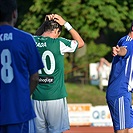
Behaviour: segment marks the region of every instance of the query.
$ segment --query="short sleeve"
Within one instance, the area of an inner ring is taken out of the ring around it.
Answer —
[[[63,56],[65,54],[63,53],[71,52],[75,52],[78,47],[78,42],[75,40],[69,40],[64,38],[60,38],[60,51]]]

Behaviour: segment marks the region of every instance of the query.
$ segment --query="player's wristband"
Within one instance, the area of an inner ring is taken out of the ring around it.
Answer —
[[[72,26],[67,22],[65,22],[64,26],[68,31],[72,29]]]

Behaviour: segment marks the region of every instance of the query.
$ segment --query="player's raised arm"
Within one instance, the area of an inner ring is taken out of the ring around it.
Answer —
[[[73,27],[70,31],[69,29],[69,31],[74,40],[77,40],[79,45],[78,44],[78,48],[80,48],[84,46],[84,42],[80,35],[78,33]]]
[[[73,39],[78,41],[78,48],[80,48],[84,46],[84,41],[83,40],[77,31],[67,22],[59,15],[58,14],[54,14],[53,17],[55,21],[59,23],[59,24],[63,26],[64,24],[64,26],[70,33]],[[50,16],[49,16],[50,18],[52,17]]]

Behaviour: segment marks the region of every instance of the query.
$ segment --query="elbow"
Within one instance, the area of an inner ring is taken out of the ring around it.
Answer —
[[[36,77],[32,79],[32,83],[33,82],[37,85],[39,82],[39,77]]]
[[[78,48],[80,48],[84,46],[85,44],[83,40],[80,42],[79,43]]]

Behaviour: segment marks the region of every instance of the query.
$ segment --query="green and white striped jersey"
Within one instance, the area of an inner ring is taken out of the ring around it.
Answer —
[[[64,82],[64,54],[68,52],[75,52],[78,46],[78,42],[74,40],[70,40],[63,38],[55,38],[55,39],[48,37],[39,36],[35,36],[36,45],[41,56],[44,64],[44,68],[40,70],[39,71],[39,83],[32,96],[33,99],[36,100],[43,100],[41,101],[48,100],[54,100],[66,97],[67,95],[67,94]]]

